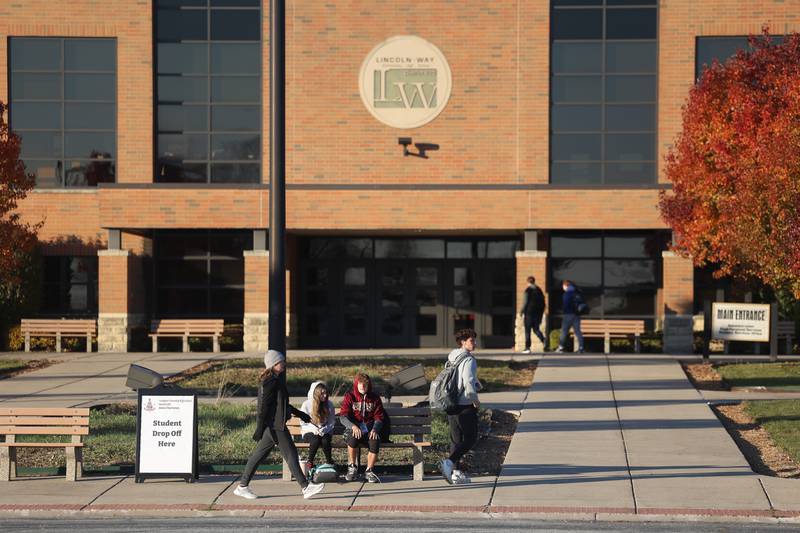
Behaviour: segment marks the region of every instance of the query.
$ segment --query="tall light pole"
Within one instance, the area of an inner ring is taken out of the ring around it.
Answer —
[[[269,305],[268,340],[269,348],[286,353],[286,328],[285,237],[285,0],[270,0],[270,215],[269,238]]]

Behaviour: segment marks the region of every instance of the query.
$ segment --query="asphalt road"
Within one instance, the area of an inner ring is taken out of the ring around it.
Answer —
[[[228,517],[157,519],[129,517],[125,518],[60,519],[12,518],[0,519],[1,529],[5,532],[37,531],[128,532],[210,532],[229,531],[238,533],[271,531],[290,532],[327,531],[364,533],[410,531],[414,533],[494,531],[608,532],[612,531],[631,532],[646,531],[650,533],[672,532],[679,533],[721,533],[789,531],[800,531],[800,524],[664,522],[596,522],[527,520],[503,518],[477,517],[473,519],[432,517],[410,519],[406,517],[389,515],[378,517],[359,514],[347,517],[314,518],[293,518],[279,517],[257,518],[236,518]]]

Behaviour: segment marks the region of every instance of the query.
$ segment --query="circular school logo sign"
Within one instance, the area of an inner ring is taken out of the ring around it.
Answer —
[[[379,44],[368,54],[361,67],[359,81],[360,95],[365,106],[376,119],[389,126],[402,129],[416,128],[429,123],[444,109],[450,96],[452,79],[449,66],[444,56],[436,46],[418,36],[395,36]]]

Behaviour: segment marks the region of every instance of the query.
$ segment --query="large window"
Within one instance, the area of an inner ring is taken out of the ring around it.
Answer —
[[[551,88],[550,181],[554,184],[631,184],[654,183],[656,178],[657,1],[653,0],[553,0],[551,15]]]
[[[78,315],[93,315],[97,313],[97,292],[98,278],[97,274],[98,260],[97,256],[45,256],[44,260],[43,299],[41,309],[43,315],[61,316]]]
[[[156,5],[156,107],[157,151],[156,182],[226,183],[258,183],[261,179],[261,133],[262,129],[261,82],[261,0],[157,0]]]
[[[562,296],[561,283],[566,279],[572,281],[581,291],[590,307],[590,317],[640,318],[654,319],[656,305],[656,292],[661,280],[661,252],[666,248],[667,234],[660,232],[651,233],[629,232],[564,232],[552,234],[550,245],[550,312],[553,317],[561,313]]]
[[[95,186],[99,183],[115,181],[116,142],[116,43],[113,39],[44,38],[10,38],[10,126],[22,139],[21,156],[29,172],[35,173],[38,187],[78,187]]]
[[[252,231],[211,231],[199,230],[182,232],[161,231],[155,234],[155,249],[156,317],[221,317],[232,320],[241,320],[244,312],[244,251],[252,248]]]

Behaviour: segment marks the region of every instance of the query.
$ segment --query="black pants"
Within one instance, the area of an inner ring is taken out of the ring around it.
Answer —
[[[239,484],[243,486],[247,486],[252,478],[258,466],[267,456],[277,443],[284,460],[288,463],[289,468],[301,488],[305,488],[309,484],[300,467],[297,450],[288,429],[281,430],[277,430],[270,428],[266,428],[263,433],[262,437],[249,457],[242,475],[240,479]]]
[[[326,459],[326,463],[333,464],[332,455],[332,434],[330,433],[321,436],[311,433],[305,433],[302,437],[303,441],[309,443],[309,452],[308,461],[313,463],[315,457],[320,446],[321,446]]]
[[[473,447],[477,440],[478,432],[478,410],[472,405],[460,406],[458,412],[447,416],[450,428],[450,438],[451,442],[449,459],[457,466],[461,458]]]
[[[360,439],[356,439],[350,431],[345,432],[345,439],[349,448],[359,448],[366,447],[372,454],[378,454],[380,447],[380,438],[376,439],[369,439],[369,430],[365,432],[362,432],[362,436]]]
[[[540,329],[540,327],[542,316],[531,315],[526,313],[524,316],[525,344],[525,349],[530,349],[531,343],[530,331],[532,330],[539,340],[546,346],[545,338]]]

